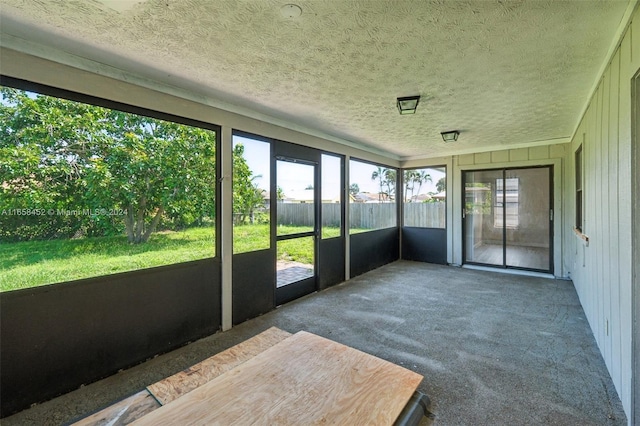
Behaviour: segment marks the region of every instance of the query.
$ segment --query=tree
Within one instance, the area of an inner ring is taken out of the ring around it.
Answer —
[[[31,95],[23,91],[3,88],[0,106],[0,165],[2,172],[2,197],[13,205],[31,209],[39,208],[56,213],[23,223],[22,229],[30,229],[12,238],[28,239],[70,236],[80,231],[98,235],[125,230],[130,243],[145,243],[163,219],[189,225],[202,216],[215,216],[215,135],[212,131],[42,95]],[[57,214],[60,209],[79,209],[81,214],[71,215]]]
[[[383,192],[384,178],[384,174],[386,169],[378,166],[376,170],[372,173],[371,180],[376,181],[374,180],[378,180],[379,186],[379,190],[378,195],[379,201],[382,201]]]
[[[106,137],[105,111],[91,106],[45,96],[34,96],[19,90],[1,88],[2,100],[0,104],[0,204],[3,210],[21,209],[45,213],[41,215],[29,216],[2,215],[2,240],[25,240],[37,238],[48,238],[67,237],[86,232],[96,224],[83,215],[57,214],[59,211],[85,207],[85,184],[82,179],[85,174],[88,160],[97,154],[93,143],[98,139]]]
[[[389,169],[378,166],[376,170],[372,173],[371,180],[378,180],[379,186],[379,191],[378,195],[379,201],[383,201],[386,197],[387,200],[392,200],[395,192],[396,182],[396,178],[397,174],[395,169]],[[386,186],[387,191],[385,193],[382,189]]]
[[[197,217],[205,213],[212,217],[216,214],[211,201],[215,198],[215,166],[215,133],[202,129],[109,109],[107,117],[108,139],[99,140],[97,144],[98,154],[90,158],[86,174],[87,196],[98,205],[119,207],[126,211],[125,228],[129,242],[134,243],[146,242],[165,214],[170,217],[181,219],[188,224],[193,223]],[[203,213],[200,207],[204,202],[211,210]]]
[[[384,182],[387,188],[387,200],[393,200],[394,198],[397,179],[397,173],[395,169],[384,169]]]
[[[264,205],[264,190],[259,188],[255,180],[262,176],[253,174],[244,158],[244,146],[241,144],[236,144],[233,150],[233,204],[234,220],[236,224],[246,223],[248,218],[250,223],[254,224],[255,212],[260,206]]]
[[[436,190],[440,193],[445,191],[446,189],[446,177],[441,177],[436,184]]]
[[[360,191],[359,185],[356,183],[354,183],[350,185],[349,189],[349,193],[353,196],[355,197]]]
[[[404,191],[405,197],[405,201],[411,202],[413,198],[415,186],[415,178],[417,174],[416,170],[405,170],[404,173],[405,193]],[[409,195],[409,191],[412,193]]]
[[[419,196],[420,192],[420,191],[423,184],[428,182],[432,182],[432,179],[429,173],[425,170],[420,170],[414,177],[414,182],[418,184],[418,188],[417,192]]]

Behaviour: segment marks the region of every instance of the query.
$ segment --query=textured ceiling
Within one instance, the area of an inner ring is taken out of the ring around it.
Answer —
[[[406,158],[437,156],[507,146],[571,137],[628,5],[628,1],[520,1],[298,0],[303,15],[293,19],[283,17],[279,9],[290,0],[149,0],[142,2],[123,0],[0,0],[4,37],[12,36],[56,48],[179,88],[198,89],[199,93],[339,138]],[[400,116],[394,103],[397,97],[419,94],[423,97],[415,115]],[[445,144],[438,133],[454,129],[462,131],[458,142]]]

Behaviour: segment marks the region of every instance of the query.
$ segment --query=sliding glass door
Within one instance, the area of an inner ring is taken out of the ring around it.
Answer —
[[[468,171],[463,172],[464,198],[463,222],[464,228],[464,263],[552,272],[552,226],[553,220],[552,197],[552,167],[545,167]]]

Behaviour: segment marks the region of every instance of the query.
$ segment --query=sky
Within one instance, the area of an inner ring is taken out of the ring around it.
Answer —
[[[269,190],[270,168],[270,149],[268,143],[238,136],[233,136],[233,144],[241,143],[245,146],[244,157],[254,176],[260,176],[253,181],[263,190]],[[307,165],[282,161],[277,161],[277,185],[282,188],[285,196],[292,197],[301,192],[308,186],[313,184],[312,167]],[[339,191],[339,184],[340,170],[338,157],[323,154],[322,160],[324,172],[322,177],[323,199],[329,199],[336,198]],[[358,184],[360,191],[377,194],[379,187],[378,181],[370,178],[378,166],[372,164],[351,160],[350,165],[350,184],[354,183]],[[423,184],[420,193],[437,192],[435,186],[438,180],[446,175],[443,170],[430,168],[426,169],[432,178],[432,182]]]

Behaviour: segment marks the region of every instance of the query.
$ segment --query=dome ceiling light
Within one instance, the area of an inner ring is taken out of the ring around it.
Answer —
[[[302,12],[302,11],[301,7],[295,4],[287,4],[283,6],[282,6],[280,10],[281,15],[285,18],[290,19],[295,19],[301,16]]]

